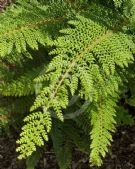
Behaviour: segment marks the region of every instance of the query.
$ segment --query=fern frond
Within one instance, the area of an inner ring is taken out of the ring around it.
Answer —
[[[27,51],[20,53],[12,51],[14,52],[10,53],[10,55],[7,55],[3,58],[0,59],[4,62],[7,62],[11,64],[13,64],[22,63],[24,60],[24,58],[27,59],[25,58],[29,59],[33,59],[33,58],[30,52]]]
[[[68,120],[66,121],[65,119],[65,122],[62,127],[64,131],[64,132],[67,136],[68,137],[67,139],[71,141],[71,143],[76,145],[78,149],[84,152],[88,152],[89,148],[90,141],[89,139],[89,135],[88,133],[84,133],[84,128],[82,129],[79,125],[75,125],[74,122],[75,121]],[[83,123],[87,120],[85,119],[86,118],[82,119]]]
[[[77,20],[70,21],[69,23],[73,27],[61,31],[64,35],[55,40],[53,44],[57,47],[49,54],[56,55],[49,65],[47,70],[44,75],[36,78],[35,82],[48,82],[44,86],[42,90],[37,97],[34,104],[31,108],[31,111],[34,111],[40,107],[43,107],[43,112],[42,116],[51,110],[54,110],[58,118],[62,121],[64,119],[62,111],[67,107],[69,98],[69,90],[73,95],[76,91],[82,99],[91,101],[98,104],[99,96],[106,96],[103,104],[100,111],[98,108],[97,115],[92,121],[96,118],[97,123],[93,123],[94,129],[93,127],[92,137],[93,141],[92,145],[91,160],[94,164],[101,165],[101,160],[100,155],[105,156],[105,152],[107,151],[107,146],[110,142],[111,136],[109,132],[114,130],[114,121],[113,117],[115,112],[114,107],[115,102],[111,101],[108,97],[111,93],[115,94],[115,91],[118,91],[118,87],[121,82],[121,77],[117,71],[118,71],[120,67],[123,71],[125,66],[126,66],[133,61],[133,56],[132,51],[134,47],[134,44],[130,36],[123,33],[110,30],[106,27],[88,18],[85,18],[81,16],[77,16]],[[21,137],[21,145],[19,150],[22,155],[21,157],[24,157],[23,154],[28,155],[27,152],[29,148],[27,145],[27,140],[23,134]],[[100,125],[101,128],[98,132],[98,138],[95,137],[97,129]],[[99,139],[103,144],[100,150],[99,146]],[[32,145],[35,146],[37,142],[33,141]],[[31,122],[26,124],[26,130]],[[76,78],[74,83],[71,82],[73,78]],[[37,129],[37,134],[41,135],[40,133]],[[104,118],[106,118],[107,122],[104,122]],[[29,133],[32,135],[29,137],[33,137],[33,133]],[[25,142],[26,147],[22,146]],[[98,114],[99,111],[102,114]],[[106,136],[103,136],[105,132]],[[93,116],[95,114],[93,111]],[[97,158],[97,161],[94,160]],[[78,81],[80,84],[78,85]],[[103,134],[99,132],[103,132]]]
[[[52,34],[48,33],[54,31],[54,26],[53,26],[55,23],[55,31],[56,29],[56,23],[63,22],[66,17],[68,14],[68,7],[64,6],[63,6],[59,3],[54,3],[53,5],[49,6],[43,6],[39,3],[30,3],[22,1],[18,1],[17,5],[13,5],[8,11],[2,14],[1,14],[0,18],[1,22],[0,29],[0,58],[4,58],[5,56],[10,54],[13,50],[19,53],[26,51],[28,46],[33,49],[38,49],[38,44],[46,45],[47,43],[51,44],[51,38]],[[61,8],[61,11],[57,10],[60,6],[63,7],[63,11]]]
[[[8,112],[9,115],[13,113],[12,112],[15,114],[21,115],[22,113],[24,119],[24,114],[27,112],[29,112],[29,108],[32,104],[34,100],[34,97],[29,96],[21,97],[17,98],[19,97],[13,97],[9,96],[11,97],[5,97],[1,98],[0,107],[2,108],[6,108]],[[14,116],[13,118],[15,118]]]
[[[106,28],[99,25],[90,20],[81,17],[79,21],[70,22],[78,27],[74,29],[68,29],[60,32],[69,34],[62,37],[58,38],[55,45],[59,47],[50,54],[57,54],[53,61],[51,62],[45,75],[36,79],[38,82],[44,80],[49,79],[52,84],[48,93],[44,87],[47,97],[47,100],[50,94],[50,98],[48,101],[47,108],[52,107],[53,103],[53,99],[58,96],[61,92],[61,87],[64,88],[70,87],[72,92],[72,87],[70,81],[73,76],[77,78],[83,82],[82,87],[80,91],[85,95],[86,99],[88,99],[88,93],[95,91],[93,84],[95,77],[96,76],[92,77],[92,72],[95,76],[94,72],[97,66],[98,73],[97,76],[100,76],[100,79],[104,80],[97,64],[101,65],[101,70],[108,76],[112,74],[113,76],[115,69],[115,65],[122,67],[127,66],[127,63],[131,62],[133,58],[129,44],[130,42],[133,47],[133,42],[125,35],[121,33],[116,34],[111,31],[107,31]],[[35,109],[42,105],[40,101],[42,102],[42,96],[44,93],[42,90],[42,94],[37,97],[37,100],[31,110]],[[60,62],[59,60],[61,57],[61,64],[54,64],[57,63],[57,57],[58,59],[58,63]],[[86,77],[80,72],[84,72],[83,71],[87,73]],[[105,52],[104,48],[108,48]],[[115,40],[117,43],[115,46]],[[54,73],[50,72],[54,70]],[[94,61],[97,65],[96,67]],[[91,80],[89,79],[91,75]],[[67,95],[65,92],[65,97]],[[95,31],[95,34],[92,32]],[[123,42],[121,45],[121,41]],[[55,74],[55,76],[51,75]],[[85,91],[88,90],[88,92]]]
[[[118,125],[134,125],[135,123],[135,118],[131,115],[129,113],[127,109],[125,109],[121,106],[119,106],[118,108],[117,106],[116,112],[117,110],[116,116],[116,120]]]
[[[11,81],[10,80],[8,81],[2,81],[4,82],[0,84],[0,93],[4,96],[24,96],[31,95],[35,93],[35,85],[34,81],[33,81],[36,76],[38,75],[41,70],[41,67],[37,67],[39,68],[33,69],[30,71],[26,72],[22,75],[16,79],[15,79]]]
[[[116,7],[121,7],[121,6],[123,2],[123,0],[113,0]]]
[[[53,125],[54,125],[53,129],[51,131],[51,137],[53,141],[53,145],[57,160],[58,160],[58,162],[60,169],[68,169],[71,163],[72,155],[72,145],[69,141],[65,134],[65,131],[63,129],[63,125],[62,125],[58,123],[54,123]]]
[[[23,120],[29,124],[27,125],[25,125],[22,129],[21,138],[17,143],[22,145],[22,146],[17,148],[17,151],[22,153],[21,154],[18,158],[21,159],[31,155],[35,150],[36,152],[36,146],[43,146],[44,144],[44,143],[43,139],[47,141],[48,141],[48,137],[47,134],[51,129],[51,119],[49,111],[44,114],[41,112],[37,112],[28,116]]]
[[[105,158],[106,152],[108,152],[108,145],[109,147],[111,140],[112,142],[112,137],[111,132],[114,132],[115,130],[115,126],[114,126],[116,122],[114,118],[116,116],[115,114],[115,110],[116,102],[111,96],[110,98],[106,98],[106,100],[103,99],[99,100],[99,102],[92,111],[91,114],[91,124],[93,127],[91,133],[91,139],[92,141],[90,147],[91,150],[90,155],[90,162],[94,165],[101,166],[102,162],[101,156]]]

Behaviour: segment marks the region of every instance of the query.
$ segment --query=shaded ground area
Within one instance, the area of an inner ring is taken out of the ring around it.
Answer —
[[[115,134],[114,138],[114,142],[111,149],[109,154],[104,161],[104,165],[98,169],[134,169],[135,169],[135,126],[130,126],[132,127],[127,126],[129,127],[123,127],[119,128],[117,133]],[[10,138],[0,138],[0,169],[24,169],[26,168],[25,163],[24,161],[18,161],[16,158],[17,154],[15,152],[15,142],[16,138],[12,136],[8,137]],[[88,156],[87,154],[83,154],[76,150],[74,153],[73,158],[72,165],[71,169],[97,169],[96,167],[89,167],[88,162]],[[54,153],[49,151],[44,153],[44,155],[40,160],[36,168],[37,169],[58,169],[58,167],[56,163],[56,159]]]

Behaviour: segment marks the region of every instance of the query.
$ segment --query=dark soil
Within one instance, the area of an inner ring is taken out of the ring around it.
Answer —
[[[135,169],[135,126],[130,126],[132,127],[127,126],[129,127],[120,127],[114,137],[114,143],[112,144],[112,148],[110,151],[109,155],[105,158],[103,166],[98,169]],[[16,159],[17,155],[15,151],[16,146],[15,144],[15,140],[16,140],[15,136],[11,136],[7,138],[4,137],[0,138],[0,169],[26,169],[25,162],[26,161],[20,161]],[[87,154],[83,154],[76,150],[73,155],[73,159],[71,169],[97,169],[97,167],[89,167],[88,161],[89,159]],[[36,169],[58,169],[57,163],[56,161],[55,154],[52,152],[47,151],[49,152],[45,152],[43,156],[39,161],[37,166]]]

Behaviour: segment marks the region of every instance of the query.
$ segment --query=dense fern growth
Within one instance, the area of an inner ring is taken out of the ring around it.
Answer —
[[[134,15],[135,4],[135,0],[111,0],[107,1],[93,0],[77,0],[73,1],[69,0],[51,0],[47,1],[25,0],[18,0],[0,14],[0,100],[1,98],[0,108],[0,124],[4,118],[12,116],[13,113],[22,115],[18,118],[23,125],[19,140],[17,142],[19,145],[17,149],[19,153],[19,159],[28,158],[41,147],[51,138],[60,169],[68,169],[72,159],[72,149],[76,146],[82,151],[87,151],[90,155],[90,164],[100,166],[107,152],[112,141],[112,133],[115,131],[117,124],[134,124],[134,119],[128,112],[127,107],[124,107],[121,100],[124,100],[125,104],[135,107],[135,87],[134,83],[135,77],[135,64],[134,60],[135,48],[135,13]]]

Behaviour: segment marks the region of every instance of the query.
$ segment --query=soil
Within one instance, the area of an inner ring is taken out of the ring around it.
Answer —
[[[112,145],[112,147],[109,153],[105,159],[104,158],[104,163],[102,167],[99,167],[99,169],[135,169],[135,126],[128,126],[124,127],[120,127],[117,132],[114,136],[114,141]],[[10,136],[8,137],[1,137],[0,140],[0,169],[26,169],[25,162],[26,161],[21,161],[17,160],[17,154],[15,151],[16,145],[15,140],[16,142],[16,136]],[[89,158],[87,154],[83,154],[77,150],[75,150],[73,154],[73,160],[72,162],[71,169],[97,169],[97,167],[89,167],[89,166],[88,162]],[[52,152],[47,151],[49,152],[45,152],[41,159],[39,161],[37,165],[36,169],[58,169],[57,163],[56,161],[55,154],[51,151]]]

